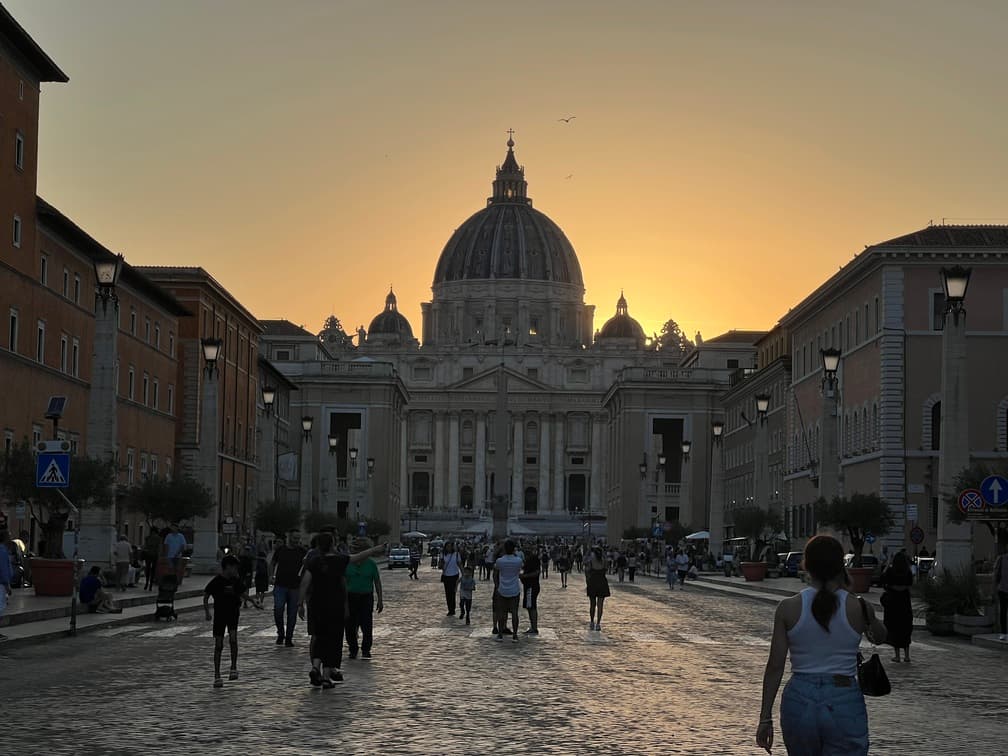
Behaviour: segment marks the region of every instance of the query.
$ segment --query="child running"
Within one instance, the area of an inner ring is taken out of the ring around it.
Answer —
[[[237,661],[238,650],[237,639],[237,628],[240,612],[243,602],[250,601],[258,608],[262,608],[257,600],[248,596],[248,590],[239,573],[239,561],[235,556],[227,555],[221,561],[221,574],[216,576],[207,584],[204,594],[204,607],[207,621],[213,620],[214,654],[214,688],[223,688],[223,681],[220,670],[225,628],[229,637],[230,663],[229,680],[238,680]],[[212,616],[209,604],[211,596],[215,602]]]
[[[473,593],[476,589],[476,581],[474,577],[474,570],[472,566],[469,566],[464,569],[462,578],[459,585],[460,607],[460,619],[464,616],[466,626],[470,624],[470,616],[472,605]]]

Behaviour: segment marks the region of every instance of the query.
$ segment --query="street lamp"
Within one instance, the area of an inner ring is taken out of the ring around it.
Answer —
[[[642,461],[638,466],[641,480],[646,479],[647,473],[647,466],[646,461]]]
[[[683,462],[688,462],[690,458],[690,453],[692,446],[692,442],[689,440],[683,440],[681,444],[681,448],[683,457]]]
[[[330,455],[335,455],[339,445],[339,437],[334,435],[328,435],[328,447]]]
[[[761,424],[765,423],[770,401],[769,395],[763,394],[755,395],[755,400],[758,419]]]
[[[825,382],[828,387],[834,388],[841,355],[840,350],[834,347],[820,350]]]
[[[313,417],[307,415],[302,417],[301,423],[303,431],[304,441],[306,442],[310,441],[313,424]]]
[[[371,479],[373,476],[375,468],[375,460],[372,456],[366,459],[367,475],[368,479]]]
[[[216,366],[222,347],[222,340],[218,338],[214,338],[210,337],[201,339],[201,345],[208,377],[214,375],[216,371]]]
[[[356,468],[359,451],[355,447],[349,449],[349,456],[350,462],[352,467]]]
[[[965,312],[963,305],[972,270],[958,265],[951,268],[942,268],[941,273],[946,301],[946,313],[958,314]]]
[[[107,310],[107,305],[111,301],[118,306],[118,298],[115,290],[123,262],[123,256],[119,254],[110,259],[96,260],[94,264],[97,286],[97,294],[102,303],[103,312]]]
[[[270,417],[276,396],[276,388],[265,384],[262,388],[262,397],[266,415]]]
[[[721,444],[725,426],[724,421],[718,420],[713,420],[711,426],[715,444],[719,446]]]

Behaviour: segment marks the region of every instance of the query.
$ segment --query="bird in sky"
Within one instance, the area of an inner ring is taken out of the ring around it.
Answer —
[[[568,180],[573,178],[573,174],[569,174],[564,178],[568,179]]]
[[[573,115],[565,118],[563,117],[558,119],[558,123],[560,121],[567,123],[571,123],[569,122],[573,120],[577,117]]]

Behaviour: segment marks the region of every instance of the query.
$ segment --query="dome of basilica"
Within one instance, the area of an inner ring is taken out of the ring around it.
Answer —
[[[568,284],[583,289],[582,273],[574,248],[561,229],[546,215],[532,208],[522,167],[518,164],[513,151],[514,142],[510,138],[507,143],[508,150],[504,163],[498,167],[493,185],[493,196],[489,198],[487,206],[470,217],[455,231],[442,252],[437,264],[433,284],[464,280],[519,279]]]
[[[617,304],[616,314],[605,323],[598,333],[598,338],[605,339],[609,338],[634,339],[642,343],[646,340],[642,325],[628,314],[628,304],[622,292]]]
[[[368,338],[376,336],[399,336],[403,342],[412,341],[414,337],[412,328],[407,318],[397,310],[397,299],[391,288],[386,298],[385,309],[373,318],[367,332]]]

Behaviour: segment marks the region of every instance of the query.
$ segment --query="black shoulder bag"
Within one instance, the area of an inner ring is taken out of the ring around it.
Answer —
[[[859,685],[864,695],[875,697],[888,695],[891,691],[891,684],[877,652],[875,650],[866,662],[862,654],[858,651],[858,677]],[[866,627],[865,634],[874,645],[874,641],[869,634],[870,626],[867,608],[864,598],[859,596],[858,599],[860,603]]]

